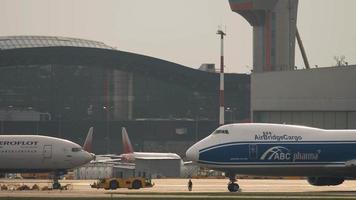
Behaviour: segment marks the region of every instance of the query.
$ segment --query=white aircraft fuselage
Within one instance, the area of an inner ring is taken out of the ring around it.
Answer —
[[[356,130],[327,130],[302,126],[287,125],[279,124],[255,124],[234,124],[221,126],[210,135],[192,146],[187,151],[187,158],[192,161],[203,167],[219,170],[232,174],[266,176],[294,176],[317,177],[332,177],[332,181],[325,179],[327,183],[339,183],[336,180],[356,177]],[[320,184],[316,181],[315,185]]]
[[[7,173],[32,172],[65,172],[66,170],[78,167],[87,163],[94,158],[93,155],[83,150],[81,146],[77,144],[67,140],[52,137],[35,135],[0,135],[0,172]]]
[[[153,158],[158,159],[180,159],[182,158],[178,155],[174,153],[166,153],[148,152],[135,152],[131,153],[128,153],[119,155],[121,156],[123,161],[132,162],[136,161],[134,160],[137,159]]]
[[[135,152],[133,146],[132,146],[127,132],[125,128],[123,126],[122,130],[123,154],[117,155],[114,154],[100,155],[97,156],[97,160],[92,161],[91,163],[111,163],[116,164],[120,162],[127,163],[134,163],[136,159],[150,159],[155,160],[153,159],[162,160],[169,160],[173,159],[180,160],[181,162],[181,176],[184,177],[191,176],[191,173],[197,171],[197,166],[192,164],[192,162],[183,162],[183,161],[179,155],[175,153],[170,153],[148,152]]]

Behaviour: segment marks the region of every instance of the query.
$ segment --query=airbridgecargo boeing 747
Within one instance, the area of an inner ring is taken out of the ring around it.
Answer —
[[[238,191],[239,186],[236,182],[236,174],[243,175],[268,176],[300,176],[307,177],[309,184],[316,186],[321,186],[338,185],[343,183],[345,179],[356,178],[356,130],[327,130],[302,126],[275,124],[233,124],[221,126],[210,135],[189,148],[186,153],[188,159],[196,163],[200,166],[225,172],[230,181],[228,185],[228,190],[232,192]]]

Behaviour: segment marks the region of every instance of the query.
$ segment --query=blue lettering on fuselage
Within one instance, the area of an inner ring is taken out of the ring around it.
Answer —
[[[254,138],[255,138],[256,141],[294,141],[299,142],[297,141],[302,141],[302,136],[292,135],[288,135],[286,134],[282,135],[278,135],[271,133],[273,132],[266,131],[261,134],[256,134]]]
[[[260,160],[279,161],[294,161],[292,162],[299,161],[318,161],[321,151],[320,149],[315,152],[305,152],[296,151],[298,152],[293,152],[287,148],[282,146],[275,146],[273,147],[272,147],[267,150],[261,155]]]

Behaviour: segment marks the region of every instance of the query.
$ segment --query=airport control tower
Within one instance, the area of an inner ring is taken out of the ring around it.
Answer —
[[[253,27],[253,68],[254,72],[278,71],[281,70],[293,70],[295,65],[295,44],[296,28],[298,4],[298,0],[229,0],[232,11],[236,12],[243,16]]]

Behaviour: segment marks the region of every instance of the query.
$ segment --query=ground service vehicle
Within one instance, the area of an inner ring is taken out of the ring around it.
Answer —
[[[98,181],[91,185],[92,188],[96,188],[98,189],[103,188],[107,190],[111,189],[112,190],[116,190],[114,189],[120,188],[137,189],[149,187],[153,187],[154,184],[151,181],[151,179],[144,178],[138,177],[133,177],[131,178],[107,178],[99,179]]]

